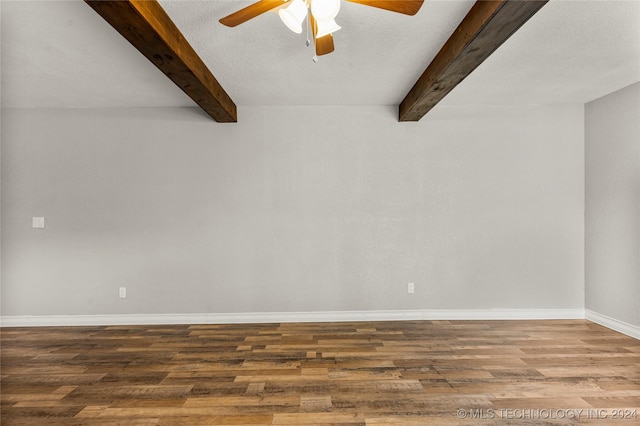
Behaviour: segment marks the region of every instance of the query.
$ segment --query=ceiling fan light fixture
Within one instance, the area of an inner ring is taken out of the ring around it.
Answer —
[[[280,18],[287,27],[297,34],[301,34],[306,19],[306,28],[307,32],[306,45],[310,47],[312,38],[315,45],[316,56],[325,55],[334,51],[334,42],[332,34],[342,28],[334,21],[340,10],[342,0],[255,0],[253,3],[219,20],[221,24],[230,27],[234,27],[269,11],[278,11]],[[407,15],[415,15],[423,4],[425,0],[344,0]],[[536,2],[543,4],[545,0]]]
[[[317,29],[316,38],[321,38],[341,29],[341,27],[336,23],[334,19],[326,21],[317,21]]]
[[[284,24],[291,30],[299,35],[302,31],[302,25],[307,15],[307,7],[303,0],[292,0],[290,5],[285,8],[279,10],[279,15]]]

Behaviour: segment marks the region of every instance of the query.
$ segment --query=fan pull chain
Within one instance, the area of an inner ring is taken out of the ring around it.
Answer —
[[[311,23],[311,19],[308,15],[307,17],[307,21],[306,32],[307,32],[306,45],[308,48],[311,44],[309,34],[310,30],[313,31]],[[316,53],[312,58],[313,62],[317,63],[319,59]],[[314,44],[315,42],[315,37],[314,39]],[[315,44],[314,46],[314,51],[315,49]]]
[[[306,27],[306,43],[305,43],[307,47],[309,47],[311,43],[309,38],[309,34],[310,20],[308,16],[307,17],[307,22],[308,20]]]

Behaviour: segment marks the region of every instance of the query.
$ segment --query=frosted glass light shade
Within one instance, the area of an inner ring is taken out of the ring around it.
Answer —
[[[317,21],[317,29],[316,38],[320,38],[341,29],[341,28],[336,22],[332,19],[327,21]]]
[[[279,10],[279,16],[286,26],[294,32],[298,34],[302,33],[302,24],[307,15],[307,7],[303,1],[304,0],[292,0],[291,4],[287,7]]]
[[[335,19],[340,9],[340,0],[311,0],[311,12],[317,21],[329,21]]]

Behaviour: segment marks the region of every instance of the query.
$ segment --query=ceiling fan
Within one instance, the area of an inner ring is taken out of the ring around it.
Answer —
[[[334,51],[333,32],[342,28],[334,21],[339,11],[341,0],[260,0],[219,20],[223,24],[230,27],[234,27],[273,9],[279,8],[278,13],[283,22],[293,31],[299,34],[302,32],[302,25],[307,17],[315,47],[316,55],[313,60],[317,62],[317,56],[328,54]],[[416,15],[425,0],[345,0],[355,3],[408,15]]]

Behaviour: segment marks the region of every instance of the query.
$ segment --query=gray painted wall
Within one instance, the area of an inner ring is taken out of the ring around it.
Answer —
[[[332,107],[240,108],[239,124],[218,124],[189,109],[39,110],[2,110],[2,315],[269,312],[361,310],[529,308],[584,308],[584,109],[582,105],[519,107],[438,107],[418,123],[397,123],[393,107]],[[46,229],[31,229],[32,216],[45,216]],[[117,298],[120,285],[129,288],[126,300]],[[416,282],[416,294],[407,295],[407,282]]]
[[[598,313],[640,327],[640,82],[626,88],[589,103],[585,107],[586,192],[585,197],[585,256],[586,308]]]

